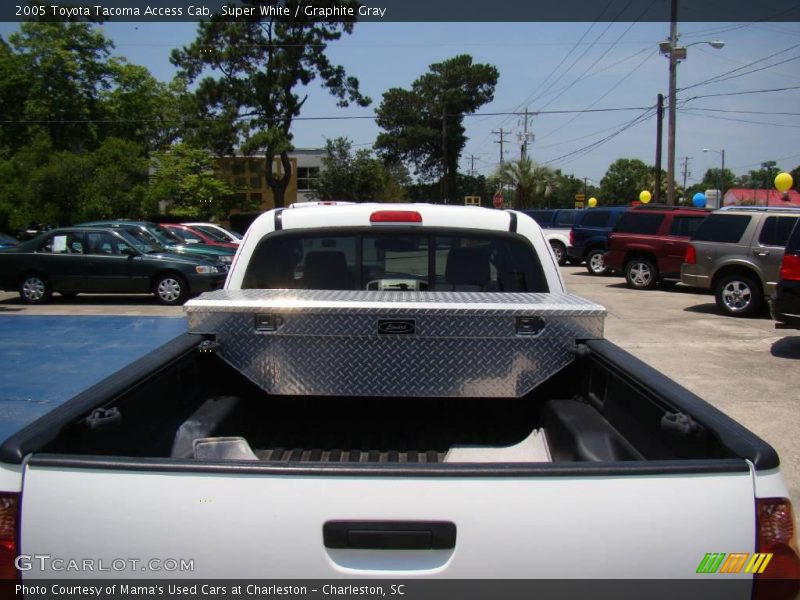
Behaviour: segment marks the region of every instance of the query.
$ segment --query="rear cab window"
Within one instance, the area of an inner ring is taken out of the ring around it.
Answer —
[[[718,214],[712,214],[707,217],[699,227],[692,238],[692,241],[714,242],[721,243],[738,243],[741,239],[749,224],[752,218],[752,215]]]
[[[258,245],[244,275],[242,289],[304,289],[394,291],[549,292],[544,273],[535,250],[523,237],[511,233],[471,232],[432,228],[428,230],[377,232],[373,229],[331,234],[322,230],[286,231],[266,236]]]

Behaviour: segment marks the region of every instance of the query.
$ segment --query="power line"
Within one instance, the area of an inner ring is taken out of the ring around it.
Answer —
[[[630,77],[654,55],[656,51],[654,51],[649,54],[635,67],[630,71],[620,80],[608,89],[604,94],[600,96],[585,108],[584,110],[588,110],[606,97],[612,92],[617,90],[621,84],[625,82]],[[541,141],[566,127],[580,117],[582,113],[577,113],[575,116],[560,126],[540,136],[539,140]]]
[[[800,112],[789,112],[767,111],[743,110],[722,109],[706,108],[693,107],[685,110],[712,112],[730,113],[741,114],[751,114],[768,115],[791,116],[800,116]]]
[[[541,164],[550,164],[568,159],[577,158],[586,154],[598,148],[618,135],[643,122],[655,115],[655,111],[654,107],[648,107],[645,111],[632,120],[627,122],[611,134],[593,143],[555,158],[544,162]]]
[[[0,120],[0,123],[17,124],[47,124],[62,123],[66,124],[89,123],[187,123],[225,120],[221,118],[207,117],[209,118],[153,119],[22,119],[18,120],[10,119]],[[642,110],[647,107],[611,107],[613,108],[539,111],[535,113],[526,113],[530,116],[542,114],[548,115],[563,114],[632,111]],[[325,116],[295,117],[291,121],[331,121],[354,120],[376,120],[378,115],[348,115],[346,116]],[[463,115],[457,113],[444,115],[448,117],[519,116],[525,116],[525,112],[492,112],[490,113],[476,113]],[[264,120],[282,120],[282,117],[263,117]],[[394,115],[399,118],[405,115]],[[251,117],[240,117],[239,120],[243,119]]]
[[[680,88],[681,92],[696,87],[713,83],[717,83],[723,81],[734,78],[734,76],[728,77],[730,75],[764,61],[794,49],[800,47],[800,44],[796,44],[789,47],[746,64],[731,70],[721,73],[706,80]],[[789,61],[784,61],[769,65],[758,69],[737,75],[735,77],[741,76],[778,65]],[[796,60],[799,56],[789,60]]]
[[[630,30],[652,6],[657,0],[651,0],[650,4],[640,13],[636,20],[629,25],[616,39],[614,43],[603,53],[579,76],[546,103],[542,108],[546,108],[548,106],[576,84],[583,79],[585,75],[604,58]],[[627,9],[627,5],[623,10]],[[591,105],[592,107],[596,102]]]
[[[710,94],[700,95],[689,97],[680,100],[685,103],[697,99],[716,97],[721,97],[743,95],[765,93],[779,92],[800,89],[800,86],[790,86],[788,87],[741,91],[739,92],[730,92]]]
[[[782,123],[767,122],[733,118],[731,117],[725,117],[716,115],[700,114],[693,112],[693,109],[679,109],[682,113],[687,115],[720,120],[721,120],[751,124],[772,126],[790,128],[795,128],[800,129],[800,125],[794,125]]]

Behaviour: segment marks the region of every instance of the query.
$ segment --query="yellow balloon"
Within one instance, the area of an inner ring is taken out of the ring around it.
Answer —
[[[646,190],[644,190],[640,193],[639,198],[639,200],[644,204],[645,204],[649,203],[652,197],[650,192]]]
[[[793,179],[791,175],[787,172],[783,172],[778,174],[775,178],[774,183],[775,187],[781,192],[786,192],[792,187],[793,183]]]
[[[597,199],[593,197],[588,200],[588,205],[590,208],[594,208],[597,204]]]

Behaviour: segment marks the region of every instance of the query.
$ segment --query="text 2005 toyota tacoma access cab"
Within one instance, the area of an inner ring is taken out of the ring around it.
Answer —
[[[567,292],[550,248],[536,222],[521,213],[468,207],[360,204],[272,210],[257,218],[242,242],[223,290],[205,294],[185,305],[191,331],[78,396],[6,440],[0,449],[0,554],[6,574],[22,567],[21,578],[109,576],[144,577],[138,567],[90,574],[64,569],[69,560],[163,557],[192,559],[194,578],[441,576],[456,578],[684,578],[722,576],[757,582],[763,577],[797,577],[799,566],[792,511],[775,451],[750,431],[603,338],[604,308]]]

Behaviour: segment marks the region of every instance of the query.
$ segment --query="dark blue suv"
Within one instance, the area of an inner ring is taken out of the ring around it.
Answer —
[[[608,246],[609,235],[621,216],[629,210],[630,206],[612,206],[581,211],[571,231],[570,238],[571,245],[567,249],[568,257],[575,262],[585,261],[589,273],[596,275],[606,274],[607,269],[604,263],[604,254]]]
[[[574,224],[578,216],[583,211],[575,209],[537,209],[533,210],[523,210],[522,212],[534,219],[542,228],[571,228]]]

